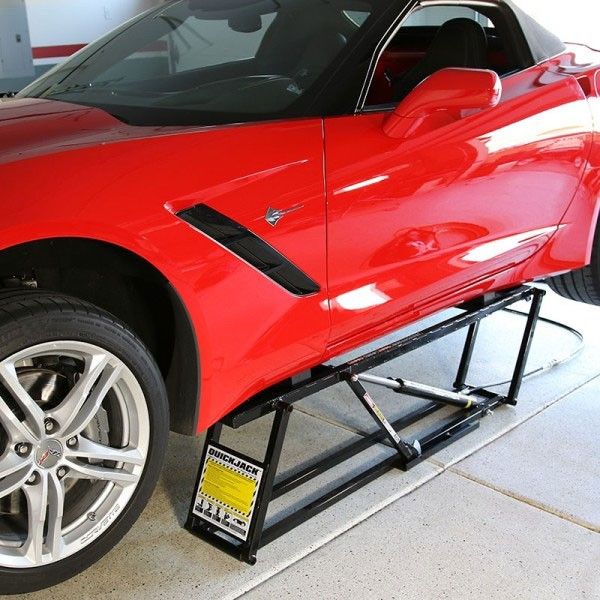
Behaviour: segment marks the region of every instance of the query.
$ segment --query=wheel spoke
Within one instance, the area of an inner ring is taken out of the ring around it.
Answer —
[[[50,473],[48,477],[48,526],[46,542],[47,547],[53,560],[58,560],[61,556],[64,544],[62,534],[63,513],[64,511],[65,491],[63,483],[55,473]]]
[[[0,426],[4,427],[10,439],[14,444],[17,441],[26,441],[33,444],[36,440],[36,437],[25,423],[21,422],[2,398],[0,396]]]
[[[5,497],[11,494],[25,485],[25,481],[28,479],[33,471],[33,465],[25,463],[20,469],[14,471],[0,480],[0,499]]]
[[[8,477],[14,473],[27,468],[29,465],[30,461],[10,451],[0,458],[0,479]]]
[[[107,460],[122,463],[137,465],[144,465],[145,459],[141,452],[136,447],[118,448],[113,448],[87,439],[82,437],[79,440],[76,448],[68,448],[65,456],[72,456],[76,458],[83,458],[101,461]]]
[[[78,380],[58,407],[48,412],[48,416],[58,423],[60,432],[64,435],[68,435],[67,432],[71,430],[71,425],[79,416],[80,411],[88,399],[93,388],[103,374],[109,360],[106,354],[99,352],[90,355],[86,358],[84,371]]]
[[[108,365],[100,377],[97,384],[81,407],[78,414],[72,420],[68,428],[64,430],[64,436],[69,437],[77,434],[84,430],[98,412],[107,394],[121,376],[123,370],[122,366],[116,366]]]
[[[28,530],[27,539],[23,547],[23,552],[25,556],[32,564],[37,565],[42,564],[43,553],[44,531],[48,501],[48,478],[47,473],[40,473],[38,482],[32,485],[25,485],[23,488],[27,501],[28,509]]]
[[[71,460],[67,462],[70,469],[68,477],[79,479],[84,479],[99,480],[111,482],[123,487],[137,483],[139,476],[125,471],[118,468],[109,468],[85,463],[75,460]]]
[[[4,399],[0,398],[0,415],[9,435],[13,439],[25,439],[29,441],[33,440],[35,435],[38,438],[43,435],[44,425],[44,412],[24,389],[20,383],[13,363],[8,362],[0,363],[0,381],[8,391],[21,409],[25,417],[25,422],[26,426],[20,421],[7,404]]]

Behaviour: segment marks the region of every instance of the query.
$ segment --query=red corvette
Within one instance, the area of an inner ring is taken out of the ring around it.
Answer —
[[[489,292],[543,279],[571,299],[600,304],[600,141],[600,54],[578,45],[565,45],[507,0],[176,0],[148,12],[86,48],[0,106],[0,179],[3,207],[0,236],[0,593],[24,592],[57,583],[86,568],[116,544],[140,514],[158,478],[169,429],[194,436],[262,390],[424,316]]]

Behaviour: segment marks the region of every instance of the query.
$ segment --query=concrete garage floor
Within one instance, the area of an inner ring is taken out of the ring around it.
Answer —
[[[88,572],[52,590],[26,596],[32,598],[186,598],[211,599],[300,597],[305,598],[457,598],[600,599],[600,309],[579,305],[549,293],[542,313],[585,332],[586,349],[572,362],[526,382],[517,408],[504,407],[482,421],[481,428],[406,474],[393,471],[259,552],[259,562],[254,568],[235,561],[191,536],[181,528],[186,516],[202,441],[172,435],[166,469],[149,507],[128,537],[112,553]],[[291,469],[317,454],[373,428],[355,401],[343,388],[337,388],[301,404],[293,415],[281,468]],[[502,354],[506,341],[513,349],[524,319],[505,313],[490,318],[483,328],[470,382],[478,385],[508,378],[511,366]],[[464,333],[390,363],[379,373],[450,385]],[[542,323],[535,341],[529,367],[535,367],[568,354],[578,343],[568,332]],[[268,422],[256,422],[237,434],[239,449],[259,457]],[[380,406],[393,417],[405,412],[415,402],[391,393],[384,396]],[[362,465],[391,451],[384,446],[364,455]],[[333,475],[352,472],[355,462]],[[275,506],[275,515],[287,506]]]

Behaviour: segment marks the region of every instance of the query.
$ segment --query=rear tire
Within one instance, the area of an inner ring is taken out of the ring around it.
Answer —
[[[596,231],[593,247],[591,264],[581,269],[551,278],[547,282],[550,288],[560,295],[571,300],[594,305],[600,306],[600,223],[599,221]]]
[[[60,583],[87,569],[116,545],[136,521],[150,497],[159,476],[168,440],[168,406],[164,383],[156,363],[143,343],[113,316],[88,303],[59,294],[17,291],[0,294],[0,594],[17,594],[35,591]]]

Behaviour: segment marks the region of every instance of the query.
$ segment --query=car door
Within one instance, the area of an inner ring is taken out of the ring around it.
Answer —
[[[327,118],[325,123],[328,212],[328,270],[332,326],[331,345],[368,339],[376,329],[383,333],[402,321],[425,313],[433,307],[455,303],[468,295],[469,286],[481,294],[501,275],[533,255],[554,233],[578,187],[590,149],[592,121],[585,95],[577,80],[555,70],[556,63],[549,61],[504,78],[502,101],[495,108],[470,115],[427,134],[402,141],[388,137],[382,129],[390,109],[378,109],[351,116]]]

